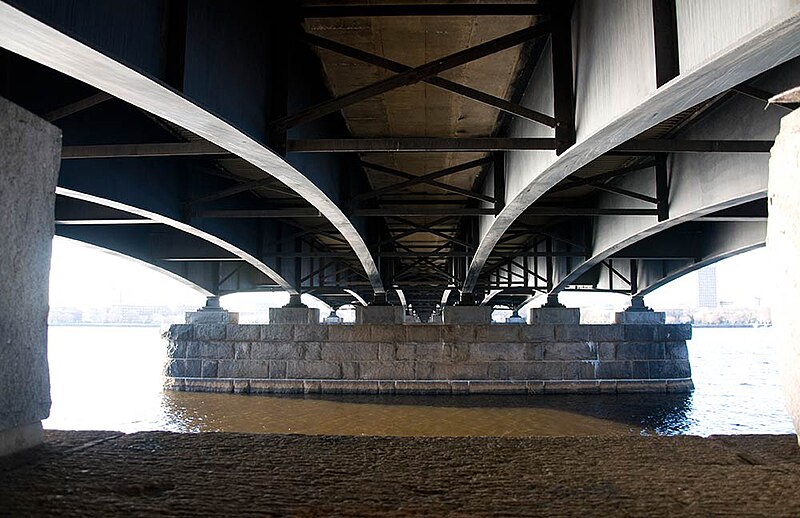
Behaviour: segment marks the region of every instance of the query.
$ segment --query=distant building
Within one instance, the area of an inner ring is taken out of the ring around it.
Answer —
[[[711,265],[698,270],[698,307],[705,308],[716,308],[718,305],[718,301],[716,277],[716,265]]]

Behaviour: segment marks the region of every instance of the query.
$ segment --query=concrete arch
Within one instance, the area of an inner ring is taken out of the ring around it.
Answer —
[[[748,246],[717,255],[695,263],[682,269],[676,271],[656,282],[650,285],[645,289],[639,291],[634,295],[644,296],[669,283],[685,275],[726,259],[734,257],[766,246],[766,242],[762,241]]]
[[[276,272],[254,256],[220,238],[184,223],[157,213],[97,196],[61,187],[56,187],[56,194],[104,206],[136,215],[158,222],[202,239],[217,246],[238,257],[272,279],[282,288],[291,294],[298,294],[297,290],[285,279]]]
[[[232,125],[192,102],[182,95],[145,75],[85,45],[5,3],[0,3],[0,46],[20,55],[86,83],[179,126],[240,157],[282,182],[309,202],[336,227],[354,251],[366,273],[375,292],[384,293],[384,289],[377,266],[362,236],[343,212],[319,187],[279,156]],[[249,255],[247,261],[263,271],[266,265]]]
[[[638,240],[614,256],[609,256],[607,263],[614,268],[614,275],[599,275],[602,268],[598,266],[575,283],[580,284],[588,280],[592,273],[597,274],[596,280],[598,289],[613,291],[612,281],[614,276],[620,276],[631,280],[630,295],[645,295],[660,286],[685,274],[717,261],[764,246],[766,237],[767,223],[765,218],[755,218],[744,221],[725,221],[720,218],[700,218]],[[644,250],[649,250],[662,257],[640,258],[640,253]]]
[[[652,12],[649,3],[641,2],[630,8],[616,4],[600,7],[597,3],[585,2],[579,4],[573,19],[573,33],[577,36],[574,53],[577,143],[559,156],[552,152],[511,152],[507,158],[506,205],[499,215],[481,217],[479,224],[480,241],[469,267],[463,289],[471,293],[492,250],[516,219],[541,196],[563,179],[598,157],[661,122],[723,92],[800,54],[800,6],[787,4],[750,6],[757,12],[731,26],[736,28],[713,42],[703,41],[703,27],[709,28],[739,15],[723,2],[709,2],[699,6],[682,6],[678,13],[682,62],[681,75],[656,89],[652,36]],[[552,104],[551,65],[543,62],[535,71],[524,102],[528,108],[547,111]],[[511,131],[514,137],[551,136],[533,125],[517,122]]]
[[[569,271],[561,272],[552,291],[558,293],[596,265],[633,244],[687,222],[697,220],[714,213],[762,200],[766,197],[768,179],[769,159],[767,154],[674,154],[668,157],[669,185],[669,218],[660,222],[653,217],[600,216],[595,220],[591,250],[591,257]],[[773,140],[778,133],[782,112],[764,112],[762,104],[741,96],[733,98],[679,134],[680,139]],[[654,169],[625,177],[612,184],[617,187],[655,196]],[[703,252],[701,257],[721,253],[732,246],[743,246],[736,232],[736,222],[727,226],[719,223],[720,237],[709,235],[717,244],[713,253]],[[598,198],[597,204],[601,209],[630,208],[645,208],[648,203],[640,200],[627,200],[617,195],[605,193]],[[792,70],[788,73],[774,73],[765,78],[767,87],[782,89],[782,82],[797,76],[797,71]],[[739,222],[745,236],[764,236],[765,222],[756,223],[754,232],[746,227],[749,223]],[[651,249],[663,248],[652,242]],[[681,248],[680,242],[676,242],[673,248]]]
[[[596,250],[591,258],[585,261],[561,279],[554,287],[552,292],[557,293],[565,289],[582,275],[614,254],[647,238],[670,229],[684,223],[699,219],[706,215],[762,198],[766,195],[766,190],[747,194],[712,205],[703,206],[695,210],[656,224],[646,227],[634,232],[629,233],[615,241],[605,242],[599,251]]]
[[[91,249],[95,251],[126,260],[170,278],[196,291],[206,297],[214,296],[213,293],[185,278],[169,270],[160,267],[151,263],[121,252],[84,241],[62,236],[56,236],[63,239],[78,243],[82,246]]]

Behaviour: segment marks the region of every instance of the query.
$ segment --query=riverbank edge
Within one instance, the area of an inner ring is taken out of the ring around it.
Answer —
[[[215,378],[186,378],[166,377],[164,389],[176,391],[250,394],[323,394],[376,395],[485,395],[489,394],[508,395],[583,394],[670,393],[687,393],[695,389],[691,378],[660,380],[460,380],[348,380],[312,379],[277,380],[273,379]]]

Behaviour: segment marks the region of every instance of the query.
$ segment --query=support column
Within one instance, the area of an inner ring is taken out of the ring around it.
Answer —
[[[624,311],[615,313],[615,323],[620,324],[664,324],[666,320],[666,316],[665,312],[657,312],[648,307],[644,303],[643,296],[633,296],[631,299],[631,305]]]
[[[331,325],[342,324],[342,318],[338,316],[336,308],[332,308],[331,312],[328,316],[324,318],[323,323]]]
[[[477,306],[473,292],[461,292],[458,305],[452,306],[445,306],[442,310],[442,318],[444,324],[491,324],[493,308],[490,306]]]
[[[356,324],[402,324],[405,320],[405,309],[401,306],[394,306],[389,304],[385,292],[381,293],[374,293],[372,302],[367,306],[356,306]]]
[[[525,318],[519,314],[518,308],[513,308],[512,315],[506,318],[506,323],[515,324],[526,324],[527,322]]]
[[[207,323],[214,324],[238,324],[239,314],[235,312],[230,312],[222,308],[218,296],[212,296],[207,298],[205,306],[193,312],[187,312],[185,315],[185,322],[188,324],[203,324]]]
[[[800,149],[800,110],[796,110],[782,118],[779,134],[771,151],[769,166],[769,213],[767,237],[767,249],[770,256],[770,268],[773,292],[771,308],[775,337],[780,344],[782,373],[787,408],[793,419],[795,430],[800,432],[800,323],[797,318],[800,307],[800,267],[797,262],[800,255]],[[800,100],[800,93],[796,89],[785,94],[787,103]]]
[[[60,129],[0,97],[0,206],[3,212],[3,222],[0,226],[0,264],[4,265],[4,273],[0,277],[0,455],[9,454],[42,442],[41,420],[48,417],[50,409],[50,392],[47,353],[47,319],[49,300],[48,284],[54,223],[55,190],[60,164],[61,136]]]
[[[550,293],[547,297],[547,302],[539,308],[534,308],[530,309],[530,324],[534,325],[541,324],[580,324],[580,308],[568,308],[559,302],[557,293]]]
[[[318,308],[310,308],[302,302],[300,294],[290,294],[290,298],[289,303],[280,308],[269,308],[269,322],[272,324],[316,324],[320,323],[320,312]]]

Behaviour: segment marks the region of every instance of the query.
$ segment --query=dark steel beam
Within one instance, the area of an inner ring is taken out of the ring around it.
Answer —
[[[440,266],[435,264],[432,260],[425,258],[423,261],[423,265],[431,269],[435,272],[439,274],[448,282],[458,283],[460,279],[458,279],[445,269]]]
[[[488,163],[488,159],[481,159],[476,161],[431,173],[427,175],[418,176],[378,164],[363,162],[361,163],[366,168],[404,178],[409,181],[404,182],[366,193],[355,196],[354,199],[363,199],[376,197],[418,184],[423,183],[439,188],[443,190],[471,198],[478,199],[489,203],[493,203],[494,199],[485,195],[436,181],[432,178],[437,178],[462,171]]]
[[[59,219],[55,220],[55,225],[125,225],[148,224],[160,224],[156,221],[147,219],[121,218],[123,219]]]
[[[572,179],[565,183],[557,185],[550,190],[549,193],[554,193],[578,187],[593,185],[635,172],[644,169],[656,166],[656,161],[652,160],[644,163],[631,166],[600,174],[586,178],[580,178]]]
[[[461,172],[478,167],[490,162],[494,158],[490,157],[485,157],[480,159],[460,164],[420,176],[409,175],[413,177],[405,181],[382,188],[359,194],[353,197],[354,200],[362,200],[369,199],[410,187],[422,184],[428,184],[435,179]],[[465,195],[480,195],[480,193],[474,193],[461,189],[455,188]],[[371,163],[369,167],[379,170],[390,169]]]
[[[277,125],[289,128],[318,119],[324,116],[338,111],[353,104],[398,88],[414,84],[448,70],[496,53],[546,34],[550,31],[548,23],[542,23],[535,26],[526,28],[489,41],[408,70],[386,79],[318,104],[293,115],[275,121]]]
[[[532,206],[525,211],[523,215],[532,216],[605,216],[609,215],[624,216],[658,216],[658,209],[618,208],[588,208],[566,207],[542,207]]]
[[[674,255],[660,254],[633,254],[622,252],[617,254],[612,255],[610,259],[615,260],[619,259],[634,260],[660,260],[664,261],[681,260],[695,261],[700,259],[697,257],[686,254],[676,253]]]
[[[666,156],[661,154],[657,159],[655,171],[657,207],[658,213],[658,221],[666,221],[669,217],[669,179]]]
[[[429,205],[464,205],[466,201],[462,198],[458,199],[449,198],[451,199],[409,198],[384,198],[382,197],[376,202],[381,205]]]
[[[677,18],[675,0],[652,0],[656,80],[656,85],[658,88],[680,74],[679,61]]]
[[[553,223],[548,223],[547,225],[539,226],[534,226],[518,220],[512,224],[516,227],[521,227],[535,233],[536,234],[550,238],[554,240],[554,242],[560,242],[570,246],[582,248],[584,245],[581,243],[564,238],[546,231],[546,229],[553,227]]]
[[[609,258],[609,259],[600,263],[601,267],[606,267],[609,271],[609,287],[613,289],[613,281],[614,275],[620,279],[627,284],[628,284],[629,288],[632,286],[632,281],[617,270],[613,265],[613,259]]]
[[[410,226],[418,232],[430,233],[448,241],[461,245],[467,248],[474,248],[470,244],[465,241],[459,239],[438,231],[428,226],[419,225],[407,219],[399,217],[392,218]],[[399,238],[395,238],[391,241],[397,242]],[[437,220],[436,222],[441,222],[441,220]]]
[[[551,250],[550,252],[544,251],[539,251],[529,248],[527,249],[520,249],[513,252],[505,253],[492,253],[490,257],[495,258],[513,259],[525,256],[534,257],[584,257],[583,251],[555,251]]]
[[[657,199],[651,196],[636,192],[604,184],[592,184],[592,187],[599,190],[621,195],[627,197],[654,204],[658,203]]]
[[[768,217],[768,207],[766,198],[762,198],[757,200],[723,210],[704,216],[698,220],[702,222],[717,221],[731,221],[735,222],[758,221],[766,221]]]
[[[396,243],[397,248],[410,251],[418,251],[426,249],[441,249],[441,243],[431,243],[411,242],[407,242],[403,241]]]
[[[775,141],[765,140],[684,140],[654,139],[635,139],[627,142],[614,149],[609,153],[622,155],[633,154],[678,153],[769,153]]]
[[[573,60],[571,29],[572,0],[560,0],[554,7],[552,38],[551,42],[554,98],[554,112],[556,123],[555,131],[556,141],[556,153],[561,154],[575,143]]]
[[[429,226],[426,225],[426,230],[431,229],[436,230],[440,232],[457,232],[461,229],[458,227],[434,227],[433,225]],[[419,231],[414,228],[400,227],[396,227],[390,226],[389,229],[390,232],[407,232],[414,233]]]
[[[776,106],[790,112],[795,110],[799,106],[796,104],[786,104],[776,103],[768,104],[770,99],[776,95],[767,91],[745,84],[741,84],[732,88],[733,91],[764,102],[767,106]]]
[[[268,109],[267,117],[270,121],[287,117],[289,113],[290,48],[287,44],[295,27],[299,27],[302,20],[299,16],[297,2],[283,2],[283,16],[273,17],[269,22],[268,28],[269,34],[269,87],[266,92],[267,96],[265,104]],[[269,147],[284,158],[287,151],[287,131],[285,126],[278,124],[270,124],[268,136]]]
[[[283,209],[251,210],[220,210],[198,211],[193,214],[194,217],[201,218],[232,218],[237,219],[258,218],[312,218],[321,217],[320,213],[317,209],[311,208],[285,208]]]
[[[190,200],[187,203],[191,205],[214,201],[252,190],[260,187],[264,187],[276,182],[273,178],[258,180],[244,183],[236,186]]]
[[[766,221],[768,220],[767,216],[760,216],[756,215],[750,216],[744,215],[740,216],[732,215],[724,215],[716,216],[712,215],[703,217],[698,221],[707,222],[753,222]]]
[[[263,257],[278,258],[290,258],[294,259],[303,258],[326,258],[347,259],[351,259],[355,258],[354,254],[351,250],[335,251],[328,251],[324,252],[320,251],[303,251],[293,252],[270,250],[261,252]]]
[[[267,242],[270,247],[279,247],[299,237],[302,237],[311,234],[322,234],[328,225],[324,224],[313,227],[305,227],[295,222],[291,222],[291,225],[301,229],[300,231],[280,238],[281,239]],[[332,236],[326,235],[326,237],[334,238]],[[343,239],[342,242],[347,243]]]
[[[95,145],[79,146],[66,146],[62,148],[62,159],[132,158],[141,157],[183,156],[226,155],[230,152],[206,141],[197,141],[195,142],[170,143],[126,144]]]
[[[495,154],[493,166],[494,198],[494,204],[495,214],[498,215],[505,206],[506,188],[506,179],[505,156],[505,152],[499,152]]]
[[[397,229],[389,228],[389,232],[400,232],[400,234],[392,236],[389,238],[379,242],[377,246],[380,246],[391,243],[419,232],[441,231],[436,225],[441,224],[453,218],[449,215],[433,221],[422,230],[423,227],[414,223],[411,223],[406,220],[397,217],[394,219],[400,219],[404,224],[409,225],[410,223],[411,229]]]
[[[502,289],[502,292],[498,296],[502,295],[511,296],[524,296],[537,294],[542,292],[545,290],[542,288],[528,287],[521,286],[513,287],[506,287],[498,286],[498,289]]]
[[[165,257],[161,258],[156,258],[155,261],[174,262],[243,262],[244,260],[240,258],[236,257]]]
[[[552,138],[452,138],[412,137],[410,138],[323,139],[308,139],[290,140],[288,144],[288,151],[307,153],[332,152],[366,153],[375,152],[482,152],[516,150],[555,150],[556,140]]]
[[[53,110],[43,115],[42,118],[50,122],[54,122],[74,114],[95,106],[114,98],[111,95],[104,92],[100,92],[75,102],[63,106]]]
[[[164,27],[165,35],[163,39],[164,45],[164,77],[167,84],[179,92],[183,92],[184,86],[186,46],[188,13],[188,0],[168,0],[165,6]]]
[[[550,13],[551,8],[548,3],[522,3],[500,4],[488,3],[486,4],[402,4],[398,5],[382,4],[360,5],[308,5],[303,7],[301,12],[304,18],[325,18],[364,17],[429,16],[518,16],[545,15]]]
[[[466,208],[467,209],[431,208],[409,208],[365,209],[358,209],[351,212],[351,216],[374,217],[405,216],[439,216],[443,215],[462,216],[471,216],[494,215],[494,209]]]
[[[512,102],[446,79],[438,76],[434,76],[422,80],[426,83],[516,116],[551,127],[555,127],[555,119],[552,117]],[[406,72],[412,68],[398,62],[315,35],[304,32],[300,35],[300,39],[312,45],[379,67],[398,73]]]

